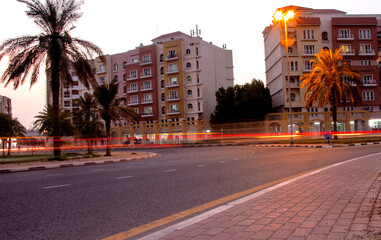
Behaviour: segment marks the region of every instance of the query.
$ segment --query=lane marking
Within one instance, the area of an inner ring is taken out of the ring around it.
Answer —
[[[247,156],[243,156],[244,159],[248,157]]]
[[[172,215],[152,222],[105,238],[102,240],[122,240],[145,232],[172,222],[186,217],[216,206],[225,203],[227,204],[211,210],[193,218],[184,221],[146,236],[140,239],[157,239],[166,235],[180,228],[183,228],[192,224],[200,221],[236,205],[257,197],[263,194],[290,183],[297,180],[334,167],[350,162],[367,157],[369,157],[381,154],[381,152],[377,153],[352,159],[331,165],[325,166],[315,169],[284,178],[268,183],[231,195],[198,206]],[[232,201],[234,202],[226,203]]]
[[[135,176],[123,176],[119,177],[117,177],[115,178],[119,180],[120,179],[132,178]]]
[[[46,177],[59,176],[63,174],[48,174],[50,175],[46,175]]]
[[[63,185],[59,185],[51,186],[43,187],[43,189],[47,189],[58,188],[70,186],[70,184],[61,184]]]
[[[207,165],[204,164],[200,164],[202,165],[198,165],[198,167],[203,167]]]
[[[165,170],[165,172],[173,172],[178,170],[176,169],[168,169],[170,170]]]
[[[238,158],[233,159],[236,161],[240,159]]]
[[[221,161],[218,163],[226,163],[226,161]]]

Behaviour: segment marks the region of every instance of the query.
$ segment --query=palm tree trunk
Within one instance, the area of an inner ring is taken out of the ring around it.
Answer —
[[[11,138],[9,138],[8,141],[8,151],[7,155],[10,156],[11,144]]]
[[[106,120],[105,122],[106,128],[106,135],[107,139],[106,144],[106,155],[104,156],[111,156],[110,143],[111,133],[110,129],[111,131],[111,122],[110,120]]]
[[[337,109],[336,96],[335,92],[333,92],[332,101],[331,106],[332,104],[332,112],[333,122],[333,126],[334,138],[335,140],[339,138],[338,137],[336,134],[337,130]]]
[[[2,154],[4,158],[5,156],[5,141],[4,143],[5,138],[3,138],[2,141],[2,148],[3,152],[2,150],[3,154]]]
[[[53,149],[54,159],[61,160],[60,137],[61,133],[59,123],[59,112],[60,108],[59,104],[60,82],[59,68],[60,62],[60,46],[55,38],[52,43],[51,58],[52,63],[51,74],[51,88],[53,99],[53,127],[52,131],[53,137]]]

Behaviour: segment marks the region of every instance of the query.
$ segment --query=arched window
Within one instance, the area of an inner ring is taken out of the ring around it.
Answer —
[[[126,93],[126,86],[123,87],[123,92]]]
[[[163,62],[164,60],[163,54],[161,54],[160,57],[160,62]]]
[[[114,72],[118,71],[118,64],[116,62],[114,65]]]
[[[324,41],[328,41],[328,33],[324,31],[323,33],[322,31],[322,40]]]
[[[164,105],[161,109],[161,113],[164,114],[165,114],[165,107]]]
[[[186,53],[187,55],[191,54],[191,53],[190,49],[186,49]]]
[[[188,109],[193,109],[193,106],[190,102],[188,105]]]
[[[187,68],[191,68],[191,63],[189,61],[186,65]]]
[[[125,70],[127,63],[125,60],[123,63],[123,70]]]
[[[115,82],[118,82],[118,76],[116,74],[114,77]]]
[[[164,80],[161,80],[160,84],[161,88],[164,88]]]
[[[126,81],[126,74],[123,74],[123,81]]]
[[[329,51],[329,48],[326,46],[322,48],[325,49],[323,50]]]
[[[192,80],[191,76],[187,76],[187,81],[189,82],[193,81]]]
[[[192,90],[188,90],[187,93],[188,96],[192,95]]]
[[[381,39],[381,31],[378,31],[377,34],[377,38],[380,39]]]
[[[161,96],[161,101],[165,101],[165,93],[162,93]]]
[[[160,70],[160,74],[163,75],[164,75],[164,67],[161,67]]]

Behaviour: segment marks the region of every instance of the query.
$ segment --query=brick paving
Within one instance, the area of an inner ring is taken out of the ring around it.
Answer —
[[[248,200],[186,227],[171,232],[164,236],[159,237],[164,240],[185,239],[219,239],[305,239],[309,240],[316,239],[381,239],[381,155],[379,154],[347,162],[303,177],[274,189],[254,198]]]

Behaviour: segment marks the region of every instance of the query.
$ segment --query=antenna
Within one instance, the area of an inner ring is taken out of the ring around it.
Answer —
[[[196,25],[196,31],[193,29],[194,30],[190,30],[190,34],[192,38],[193,37],[197,36],[197,37],[201,36],[201,29],[198,29],[198,25]]]

